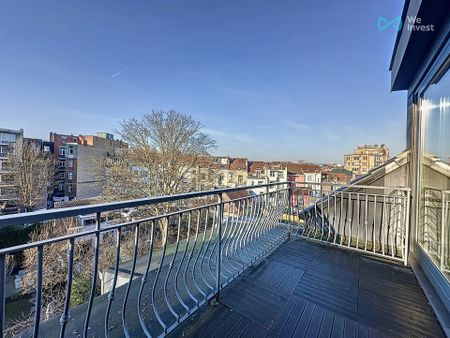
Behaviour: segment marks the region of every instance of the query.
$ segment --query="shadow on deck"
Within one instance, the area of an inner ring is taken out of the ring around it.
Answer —
[[[282,337],[374,337],[390,336],[411,337],[442,337],[443,333],[411,269],[402,265],[340,249],[300,239],[284,243],[272,254],[255,267],[250,269],[221,292],[221,302],[215,309],[206,305],[174,331],[170,336],[223,337],[261,337],[265,336]]]

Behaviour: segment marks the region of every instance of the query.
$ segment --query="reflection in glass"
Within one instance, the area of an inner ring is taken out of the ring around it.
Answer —
[[[421,182],[420,214],[418,232],[418,242],[433,261],[446,275],[450,276],[450,160],[450,73],[448,72],[438,81],[430,85],[423,95],[420,105],[422,132]]]

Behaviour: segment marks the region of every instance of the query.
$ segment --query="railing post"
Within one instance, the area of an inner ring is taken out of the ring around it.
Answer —
[[[287,182],[288,188],[288,217],[287,219],[289,224],[288,225],[288,241],[291,240],[291,236],[292,222],[291,223],[292,217],[292,184],[289,182]]]
[[[404,265],[407,266],[408,264],[409,249],[410,223],[410,192],[409,190],[405,193],[407,194],[406,203],[406,215],[405,220],[406,218],[405,231],[405,242]]]
[[[216,302],[220,302],[220,288],[221,284],[220,280],[221,272],[221,259],[222,229],[223,215],[224,211],[223,198],[223,194],[219,193],[218,197],[219,203],[218,207],[219,207],[217,222],[217,237],[218,235],[217,244],[217,259],[216,268],[217,266],[216,273],[216,288],[217,292],[215,298]]]
[[[6,255],[0,255],[0,337],[4,337],[5,323],[5,298],[6,276]]]
[[[441,237],[440,242],[441,240],[440,255],[440,267],[441,271],[444,271],[445,265],[445,221],[446,223],[445,210],[446,205],[445,196],[445,192],[441,190]]]

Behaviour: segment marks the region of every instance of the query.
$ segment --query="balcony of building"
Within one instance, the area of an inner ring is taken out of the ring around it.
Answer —
[[[97,223],[83,232],[77,231],[16,247],[0,250],[1,331],[6,335],[54,337],[99,336],[121,337],[180,336],[257,336],[356,336],[442,337],[445,333],[427,297],[433,297],[429,287],[417,280],[418,269],[412,270],[409,258],[409,235],[410,189],[371,185],[333,186],[326,190],[319,184],[274,183],[261,185],[208,191],[97,205],[57,209],[2,217],[0,227],[50,221],[55,227],[78,215],[96,215]],[[28,326],[12,330],[14,322],[5,319],[8,309],[5,263],[10,255],[27,252],[34,261],[24,273],[31,284]],[[83,272],[88,275],[89,298],[81,304],[73,305],[74,291]],[[64,278],[59,284],[59,307],[56,300],[48,300],[55,287],[50,281],[57,276],[51,271],[53,260],[63,269]],[[171,205],[169,213],[147,215],[143,210],[139,217],[129,217],[130,211],[158,205]],[[442,261],[448,264],[448,245],[441,242]],[[264,190],[258,195],[248,193],[254,188]],[[322,190],[333,191],[324,196]]]

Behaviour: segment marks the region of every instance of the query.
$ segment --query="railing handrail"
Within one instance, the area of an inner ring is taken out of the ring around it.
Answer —
[[[339,187],[339,189],[347,189],[351,188],[364,189],[373,189],[388,190],[411,191],[411,188],[399,186],[398,187],[380,186],[363,185],[343,184],[327,182],[299,182],[291,181],[289,182],[284,182],[287,183],[291,183],[294,187],[292,188],[304,188],[302,187],[295,187],[295,185],[310,185],[315,186],[313,185],[326,186],[334,186]],[[338,188],[337,190],[333,190],[331,193],[338,191]]]
[[[181,214],[186,214],[201,209],[217,207],[221,204],[219,201],[215,203],[211,203],[175,211],[163,214],[151,216],[135,220],[103,226],[101,228],[88,230],[54,237],[47,239],[13,246],[0,249],[0,255],[12,254],[36,247],[55,243],[72,239],[76,239],[84,237],[88,237],[97,234],[109,232],[139,223],[143,223],[155,221],[159,219],[175,216]],[[250,197],[243,197],[224,201],[223,200],[222,204],[228,204],[248,199]],[[288,189],[280,189],[279,193]]]
[[[127,208],[143,206],[194,198],[210,196],[224,193],[268,187],[275,186],[288,185],[293,182],[275,182],[256,185],[228,188],[224,188],[201,191],[197,191],[179,194],[151,197],[115,202],[103,203],[94,205],[70,207],[54,209],[41,210],[25,213],[0,216],[0,229],[11,226],[40,222],[94,213],[110,211]]]

